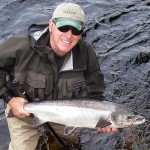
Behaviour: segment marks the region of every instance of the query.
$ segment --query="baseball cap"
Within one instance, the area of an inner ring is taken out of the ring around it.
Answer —
[[[55,18],[56,24],[56,25],[58,28],[64,26],[69,25],[74,27],[78,30],[81,30],[83,28],[85,20],[85,15],[83,9],[78,5],[74,3],[63,3],[59,5],[58,5],[54,11],[52,17],[53,21]]]

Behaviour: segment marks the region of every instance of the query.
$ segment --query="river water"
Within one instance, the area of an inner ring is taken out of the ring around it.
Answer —
[[[81,129],[78,131],[81,140],[82,150],[150,150],[150,76],[150,0],[81,0],[73,0],[70,2],[74,2],[82,6],[86,13],[86,27],[83,35],[89,43],[90,42],[95,49],[100,65],[102,71],[105,77],[106,89],[105,96],[108,100],[116,102],[128,107],[144,115],[147,119],[146,123],[135,128],[126,128],[118,133],[99,133],[94,130],[89,132],[89,129]],[[0,40],[4,40],[13,34],[21,33],[27,31],[28,26],[33,23],[47,22],[50,17],[53,10],[56,5],[65,1],[57,0],[0,0]],[[2,100],[0,100],[0,150],[5,150],[8,148],[9,138],[9,134],[3,111],[4,113],[4,105]]]

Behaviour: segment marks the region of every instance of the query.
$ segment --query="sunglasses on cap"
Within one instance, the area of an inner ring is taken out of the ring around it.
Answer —
[[[63,26],[56,29],[60,30],[58,31],[65,33],[69,31],[70,29],[72,33],[72,34],[78,36],[82,34],[83,32],[82,28],[81,30],[77,30],[77,29],[71,26]],[[55,21],[53,21],[55,25],[56,25]]]

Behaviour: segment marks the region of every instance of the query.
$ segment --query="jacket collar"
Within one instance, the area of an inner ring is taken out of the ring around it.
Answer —
[[[31,47],[34,48],[35,51],[38,52],[38,53],[41,57],[44,53],[48,53],[52,50],[51,49],[48,45],[49,41],[50,34],[49,36],[48,24],[34,24],[30,26],[28,30],[29,39],[31,44]]]
[[[60,71],[64,71],[75,70],[85,70],[87,66],[86,63],[86,59],[84,55],[83,56],[83,51],[80,49],[78,44],[77,44],[68,55],[66,59],[66,61],[64,61],[64,63]]]

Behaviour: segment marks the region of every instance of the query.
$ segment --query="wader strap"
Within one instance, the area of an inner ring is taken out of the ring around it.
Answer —
[[[66,150],[70,150],[69,149],[66,145],[61,139],[59,136],[51,126],[48,122],[43,125],[43,126],[47,128],[54,136],[59,142],[60,144],[66,148]]]

